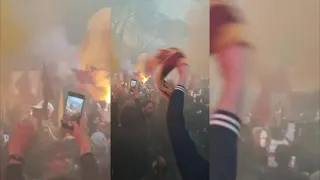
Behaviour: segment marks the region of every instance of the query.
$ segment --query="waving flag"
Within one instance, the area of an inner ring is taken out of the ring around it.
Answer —
[[[88,23],[87,30],[87,35],[83,43],[80,55],[81,62],[80,63],[82,72],[78,71],[76,74],[78,75],[77,78],[83,84],[83,88],[91,95],[94,100],[101,101],[110,101],[110,78],[109,73],[113,67],[118,63],[112,62],[115,60],[112,55],[111,44],[111,10],[108,8],[104,8],[94,14],[90,19]],[[78,77],[84,75],[80,79]]]
[[[95,67],[99,69],[103,69],[109,71],[110,71],[112,65],[117,63],[111,62],[112,58],[111,43],[111,10],[108,8],[104,8],[95,13],[90,19],[87,26],[87,34],[83,42],[82,47],[80,54],[81,63],[81,69],[86,70],[90,67]]]
[[[85,84],[94,84],[94,80],[91,74],[91,71],[81,70],[76,69],[72,69],[73,73],[78,81],[80,82],[78,83]]]

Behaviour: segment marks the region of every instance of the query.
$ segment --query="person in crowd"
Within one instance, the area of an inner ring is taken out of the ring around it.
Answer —
[[[266,174],[264,176],[265,179],[280,180],[305,180],[309,180],[309,177],[306,175],[298,171],[296,167],[290,167],[290,163],[292,160],[292,154],[288,145],[279,145],[276,150],[275,161],[276,159],[277,167],[273,169],[272,169]]]
[[[6,168],[5,177],[6,180],[25,180],[24,175],[24,167],[26,162],[24,157],[25,153],[28,149],[34,138],[37,135],[39,127],[39,123],[35,122],[37,121],[34,116],[30,115],[24,119],[18,122],[15,127],[9,141],[8,148],[9,155],[8,164]],[[95,160],[94,156],[91,151],[91,146],[89,138],[87,134],[86,117],[84,116],[80,119],[80,124],[74,122],[72,123],[73,129],[72,133],[74,137],[80,151],[80,165],[81,169],[80,172],[82,180],[99,179],[99,171],[98,166]],[[61,152],[51,157],[47,166],[53,168],[51,170],[55,172],[53,177],[49,177],[47,178],[58,180],[66,180],[71,178],[63,176],[64,172],[59,172],[59,169],[62,170],[66,169],[61,167],[65,167],[64,165],[60,166],[61,164],[59,160],[61,156]]]
[[[111,143],[111,149],[112,155],[111,159],[112,163],[112,177],[116,180],[139,180],[146,175],[148,161],[147,163],[148,158],[147,153],[147,140],[148,128],[141,104],[139,95],[136,89],[133,90],[133,94],[135,99],[133,103],[128,101],[119,114],[119,109],[118,99],[121,92],[120,87],[117,87],[117,89],[114,93],[112,101],[111,112],[111,126],[112,130]]]
[[[260,132],[256,142],[254,138],[255,136],[252,129],[252,125],[250,124],[251,120],[251,116],[248,112],[242,119],[243,126],[242,126],[240,134],[238,150],[238,158],[237,177],[239,180],[256,179],[256,175],[253,171],[260,167],[258,166],[256,160],[257,162],[256,156],[254,156],[257,143],[263,146],[263,143],[265,143],[260,141],[266,139],[262,139],[261,132]],[[250,154],[250,156],[247,155]],[[266,156],[266,154],[263,155]],[[266,162],[266,160],[263,161]]]
[[[110,157],[111,153],[110,144],[110,139],[108,135],[110,130],[109,129],[110,127],[104,122],[100,122],[98,125],[98,130],[92,134],[91,139],[91,140],[93,144],[93,153],[95,156],[98,164],[101,170],[101,173],[106,175],[103,176],[106,177],[106,178],[111,175],[109,174],[110,170]]]
[[[208,179],[217,180],[236,180],[237,158],[237,143],[241,121],[237,115],[239,111],[239,106],[241,98],[244,79],[245,60],[246,44],[245,40],[240,38],[242,36],[236,32],[230,31],[226,31],[232,33],[237,33],[232,38],[220,37],[219,29],[228,28],[228,23],[233,23],[236,27],[241,22],[229,6],[219,3],[215,4],[213,1],[210,8],[210,51],[212,55],[217,54],[220,67],[224,80],[223,93],[216,111],[211,115],[210,122],[210,165],[198,152],[194,143],[190,137],[185,127],[183,111],[184,105],[184,95],[187,76],[187,65],[183,63],[177,65],[179,76],[178,84],[172,94],[168,93],[170,97],[167,113],[167,124],[169,135],[177,163],[183,180],[204,180]]]

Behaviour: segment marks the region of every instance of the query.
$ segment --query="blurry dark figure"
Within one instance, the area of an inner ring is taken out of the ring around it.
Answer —
[[[209,109],[203,102],[202,96],[197,96],[199,97],[194,98],[192,103],[189,104],[184,112],[185,112],[186,116],[186,126],[192,138],[196,143],[197,148],[200,154],[206,158],[207,160],[209,157],[209,148],[208,146],[209,142],[208,135],[208,131],[209,125],[208,127],[209,117]]]
[[[104,102],[97,102],[99,103],[94,102],[89,105],[89,112],[90,112],[88,116],[88,120],[89,136],[92,136],[93,133],[97,131],[97,128],[99,127],[99,123],[103,120],[102,119],[99,115],[99,109],[103,109],[102,110],[106,108],[106,103]]]
[[[309,180],[308,176],[302,173],[297,171],[297,168],[291,167],[290,168],[290,163],[292,159],[292,153],[291,155],[289,146],[283,145],[279,145],[276,150],[275,159],[277,163],[277,167],[273,169],[269,170],[271,171],[267,173],[269,175],[265,176],[273,180]]]
[[[8,120],[6,121],[11,122],[8,125],[8,130],[11,132],[14,127],[15,124],[17,120],[21,119],[22,115],[23,115],[21,107],[19,105],[15,105],[10,108],[9,108],[7,112],[7,116]]]
[[[152,166],[153,170],[152,171],[152,175],[146,179],[150,180],[148,179],[157,180],[164,180],[166,178],[167,172],[167,165],[166,161],[163,156],[159,156],[153,161]]]
[[[148,168],[149,168],[147,177],[145,178],[149,179],[160,180],[164,179],[167,175],[167,164],[165,154],[165,146],[166,146],[164,133],[166,133],[165,128],[166,127],[163,120],[160,115],[155,113],[155,105],[153,101],[149,100],[149,97],[148,99],[142,102],[142,110],[146,118],[146,121],[148,125]]]
[[[147,117],[149,117],[153,115],[154,110],[155,106],[154,108],[154,103],[150,100],[145,100],[145,101],[141,103],[142,111],[145,115]]]
[[[28,175],[34,177],[33,179],[46,178],[44,179],[54,178],[60,180],[68,178],[73,178],[68,175],[74,167],[72,161],[75,158],[65,157],[73,154],[77,154],[79,163],[81,178],[82,180],[95,179],[99,179],[98,165],[97,164],[94,156],[91,152],[91,146],[87,132],[86,117],[81,118],[80,125],[75,122],[72,123],[73,129],[72,133],[75,141],[72,143],[67,139],[61,144],[62,146],[54,144],[54,146],[49,149],[55,150],[53,149],[57,148],[53,156],[47,156],[39,153],[37,154],[33,154],[33,159],[43,161],[42,167],[39,167],[30,173],[26,174],[28,167],[36,166],[31,159],[31,154],[27,153],[28,149],[34,148],[32,141],[39,133],[38,129],[42,127],[38,127],[37,119],[29,114],[29,116],[17,123],[8,144],[8,151],[9,153],[8,164],[6,168],[5,179],[8,180],[25,180],[25,176]],[[73,144],[77,144],[77,148],[68,147],[69,145],[74,146]],[[75,153],[74,149],[79,151]],[[36,114],[32,113],[35,117]],[[71,150],[71,154],[68,152]]]
[[[147,169],[148,162],[147,161],[148,158],[147,153],[147,133],[148,135],[147,125],[143,111],[141,106],[140,99],[136,96],[135,104],[129,103],[123,108],[119,117],[118,104],[118,96],[119,92],[114,92],[111,109],[111,133],[112,131],[111,140],[111,149],[112,155],[111,159],[112,165],[112,176],[114,180],[139,180],[145,176]]]
[[[79,170],[79,164],[80,152],[74,139],[65,139],[51,145],[48,150],[47,149],[48,154],[45,159],[46,163],[46,171],[44,174],[44,178],[47,179],[55,179],[59,178],[64,179],[66,178],[71,180],[72,179],[79,179],[79,173],[75,173],[80,171]]]
[[[252,133],[252,128],[250,124],[245,124],[242,128],[238,146],[238,172],[238,176],[239,180],[255,179],[257,178],[253,178],[255,174],[251,171],[253,170],[255,166],[254,161],[255,156],[248,156],[248,154],[254,154],[255,152],[254,145],[254,141]]]

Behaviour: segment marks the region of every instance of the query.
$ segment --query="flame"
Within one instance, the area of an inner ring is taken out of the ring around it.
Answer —
[[[95,82],[94,85],[86,85],[85,87],[86,89],[93,98],[94,100],[101,101],[105,101],[108,105],[111,101],[110,94],[111,96],[110,78],[109,73],[106,71],[100,70],[102,71],[96,71],[92,73],[93,78]]]
[[[142,78],[142,82],[145,83],[149,80],[151,76],[143,76]]]
[[[151,78],[151,76],[143,73],[139,73],[137,79],[138,77],[138,80],[144,84]]]
[[[147,54],[143,53],[138,57],[138,61],[135,67],[136,76],[138,76],[137,78],[140,82],[145,83],[149,80],[151,76],[150,73],[156,68],[159,63],[157,60],[158,59],[152,59],[152,56],[151,56]]]
[[[110,104],[111,100],[111,93],[110,76],[104,76],[104,78],[102,78],[100,82],[101,82],[101,87],[103,87],[104,91],[103,91],[104,93],[102,99],[104,101],[108,104]]]
[[[106,88],[106,93],[103,99],[104,99],[104,101],[108,104],[110,104],[111,100],[111,91],[110,84],[108,84],[108,86]]]

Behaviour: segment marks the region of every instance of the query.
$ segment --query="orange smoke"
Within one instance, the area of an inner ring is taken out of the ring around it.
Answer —
[[[0,3],[0,39],[1,55],[11,55],[14,53],[20,52],[22,50],[27,46],[28,35],[27,28],[23,26],[21,22],[11,14],[13,13],[11,12],[12,8],[10,3],[13,3],[9,0],[1,0]],[[3,61],[3,58],[1,58],[1,61]]]

